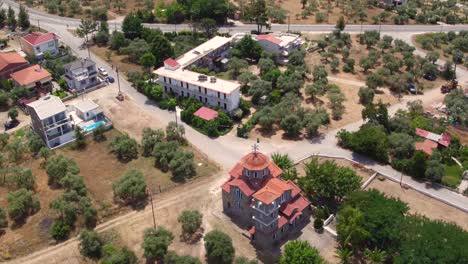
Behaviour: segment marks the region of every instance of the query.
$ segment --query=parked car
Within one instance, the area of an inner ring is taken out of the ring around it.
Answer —
[[[4,125],[5,131],[6,131],[15,127],[19,124],[19,121],[17,120],[11,120],[11,121],[4,123]]]
[[[408,91],[412,94],[416,94],[417,92],[415,84],[409,84],[408,89]]]
[[[98,67],[98,71],[100,75],[105,77],[109,75],[108,74],[106,70],[102,67]]]
[[[110,83],[114,83],[115,80],[114,79],[112,76],[107,76],[106,79],[106,81]]]
[[[433,74],[427,73],[428,74],[425,74],[424,73],[423,78],[430,81],[433,81],[437,79],[437,76]]]

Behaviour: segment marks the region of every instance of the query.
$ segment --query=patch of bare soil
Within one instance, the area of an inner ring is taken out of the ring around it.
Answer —
[[[106,47],[100,47],[95,45],[90,47],[90,51],[101,58],[102,59],[109,62],[110,63],[112,67],[117,67],[120,73],[124,75],[134,71],[143,72],[143,71],[142,67],[136,64],[129,62],[127,58],[127,55],[120,55],[116,53],[118,52],[110,50]],[[108,60],[108,57],[110,53],[110,60]]]
[[[63,191],[59,189],[51,189],[48,185],[48,179],[45,170],[41,168],[41,160],[28,157],[25,156],[23,162],[18,165],[30,168],[36,178],[36,183],[35,196],[40,200],[41,209],[33,215],[28,217],[25,222],[20,225],[15,225],[9,218],[9,228],[5,229],[5,234],[0,236],[0,260],[8,259],[17,256],[24,255],[48,245],[50,240],[49,229],[52,223],[53,212],[49,207],[49,203]],[[0,187],[0,207],[6,209],[8,205],[7,198],[8,189],[4,187]]]
[[[381,181],[376,179],[368,186],[368,190],[373,188],[379,190],[387,195],[397,198],[408,204],[411,213],[423,215],[431,219],[444,220],[442,221],[453,222],[468,231],[468,214],[450,206],[431,198],[414,190],[401,188],[399,184],[389,180]]]
[[[338,20],[340,16],[343,16],[348,24],[360,24],[359,17],[355,16],[348,16],[344,13],[340,7],[337,7],[334,1],[331,2],[332,8],[329,13],[326,7],[328,0],[321,0],[317,1],[319,5],[318,11],[313,12],[313,14],[304,18],[301,14],[303,12],[302,5],[301,1],[297,0],[278,0],[275,2],[285,9],[290,17],[290,24],[321,24],[316,22],[316,12],[320,12],[328,15],[328,19],[322,22],[322,24],[335,24]],[[372,8],[366,8],[367,17],[363,23],[366,24],[373,24],[372,17],[377,15],[383,12],[384,10],[380,8],[374,7]],[[394,14],[390,14],[392,15],[384,21],[382,21],[382,24],[393,24],[393,18]],[[410,24],[414,24],[414,21],[410,20]]]

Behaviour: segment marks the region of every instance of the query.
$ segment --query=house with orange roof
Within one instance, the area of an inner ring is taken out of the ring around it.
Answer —
[[[310,205],[310,201],[301,194],[301,189],[293,182],[289,180],[285,180],[281,178],[282,170],[265,155],[259,152],[256,149],[242,158],[229,173],[231,177],[220,187],[222,188],[223,210],[228,215],[237,223],[243,227],[248,229],[253,243],[261,247],[268,247],[286,241],[290,234],[301,229],[309,220],[311,212]]]
[[[5,53],[0,53],[0,80],[4,80],[10,78],[10,74],[14,72],[25,68],[28,67],[29,63],[26,59],[22,57],[19,53],[15,52],[3,52]]]
[[[38,89],[47,90],[51,88],[52,75],[45,69],[38,65],[34,65],[15,72],[10,75],[10,76],[16,86],[23,86],[29,89],[35,88]]]

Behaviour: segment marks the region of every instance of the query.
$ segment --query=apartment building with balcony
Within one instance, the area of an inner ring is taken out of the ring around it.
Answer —
[[[282,170],[264,154],[256,150],[243,157],[229,173],[231,178],[221,186],[222,190],[223,210],[228,215],[237,223],[242,227],[248,229],[253,243],[261,247],[269,247],[273,245],[278,245],[287,240],[291,234],[299,231],[305,224],[309,222],[311,212],[310,203],[301,193],[301,189],[293,182],[289,180],[287,181],[281,178]]]
[[[27,110],[31,117],[31,124],[32,128],[43,140],[49,148],[54,148],[64,144],[74,139],[74,132],[67,114],[67,109],[59,97],[50,95],[50,96],[43,97],[31,103],[27,104]]]
[[[164,66],[157,69],[155,73],[158,77],[158,82],[163,88],[165,92],[174,94],[180,97],[192,97],[207,105],[223,109],[227,112],[231,112],[238,107],[240,99],[240,83],[233,81],[223,80],[213,76],[208,76],[192,71],[192,67],[207,68],[210,70],[215,70],[222,69],[230,57],[231,53],[231,38],[216,36],[203,44],[193,49],[175,60],[173,59],[168,59],[164,61]]]
[[[69,88],[76,91],[81,91],[85,89],[93,87],[99,84],[98,73],[96,69],[96,63],[88,58],[80,59],[64,65],[64,69],[65,73],[63,77],[67,83]]]

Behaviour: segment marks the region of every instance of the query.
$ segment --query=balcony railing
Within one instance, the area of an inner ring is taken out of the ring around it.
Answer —
[[[66,123],[69,121],[67,117],[63,119],[53,123],[45,125],[44,127],[46,131],[50,130]]]

